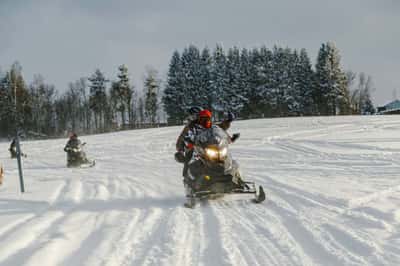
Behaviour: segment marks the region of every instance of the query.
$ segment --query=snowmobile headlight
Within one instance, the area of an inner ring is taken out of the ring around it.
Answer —
[[[212,159],[214,159],[218,158],[218,151],[214,149],[210,148],[206,148],[205,150],[208,157]]]
[[[225,157],[227,154],[227,148],[226,147],[221,150],[220,150],[219,154],[220,152],[220,157]]]

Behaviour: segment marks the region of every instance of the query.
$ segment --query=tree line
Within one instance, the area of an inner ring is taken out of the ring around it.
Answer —
[[[0,73],[0,137],[7,137],[14,136],[17,128],[30,137],[41,137],[64,136],[70,132],[84,133],[85,134],[107,132],[120,129],[137,128],[159,125],[161,120],[160,107],[160,80],[157,73],[154,69],[148,69],[144,79],[144,95],[140,96],[134,86],[130,84],[128,69],[124,64],[119,67],[116,80],[112,81],[108,80],[98,68],[90,77],[79,79],[68,84],[68,89],[60,95],[53,85],[47,84],[41,75],[35,75],[33,80],[28,86],[22,77],[22,67],[16,61],[7,72]]]
[[[46,83],[42,75],[36,75],[31,83],[27,84],[23,78],[21,65],[15,62],[8,71],[0,72],[0,137],[15,135],[16,126],[28,134],[44,137],[62,136],[71,131],[88,134],[106,132],[123,129],[157,126],[166,122],[171,125],[180,124],[185,120],[189,108],[193,106],[201,106],[212,110],[218,120],[225,111],[231,111],[241,118],[324,115],[368,114],[375,112],[370,95],[373,89],[372,78],[363,73],[357,74],[351,71],[344,72],[340,65],[340,56],[338,50],[333,43],[322,44],[314,68],[305,49],[298,50],[276,46],[269,50],[264,46],[250,50],[233,47],[226,51],[219,45],[211,52],[207,47],[201,50],[192,44],[180,53],[176,51],[172,54],[164,87],[161,87],[162,82],[155,69],[148,69],[145,75],[142,95],[138,92],[129,79],[128,69],[125,65],[121,65],[114,80],[109,80],[98,68],[91,76],[81,78],[68,84],[68,89],[61,94],[53,85]]]
[[[187,109],[194,105],[206,107],[214,111],[217,117],[228,110],[243,118],[295,116],[365,114],[375,112],[370,95],[372,84],[371,77],[366,78],[365,74],[360,74],[359,88],[353,88],[357,74],[350,71],[344,72],[340,65],[340,57],[338,49],[330,42],[322,45],[319,51],[316,64],[314,68],[305,49],[298,50],[274,46],[271,50],[265,47],[255,48],[251,50],[234,47],[224,51],[223,46],[218,46],[211,52],[207,47],[200,51],[196,46],[192,45],[185,49],[181,54],[177,51],[173,53],[170,63],[166,85],[163,97],[164,108],[168,116],[168,122],[172,124],[179,124],[184,120]]]

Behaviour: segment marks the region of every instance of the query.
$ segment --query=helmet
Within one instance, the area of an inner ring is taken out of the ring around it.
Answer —
[[[203,110],[203,108],[198,106],[194,106],[190,108],[188,112],[189,114],[188,118],[187,118],[188,120],[193,121],[197,119],[198,119],[199,112]]]
[[[205,109],[203,111],[202,109],[199,113],[199,118],[206,117],[210,118],[211,120],[212,114],[209,110]]]
[[[192,115],[198,115],[199,113],[199,112],[203,110],[203,108],[198,106],[194,106],[189,109],[189,114]]]
[[[230,122],[234,120],[235,120],[235,116],[234,113],[230,112],[228,112],[224,114],[225,120]]]
[[[211,121],[212,114],[208,109],[207,111],[206,109],[199,112],[199,124],[205,128],[210,128],[212,124]]]

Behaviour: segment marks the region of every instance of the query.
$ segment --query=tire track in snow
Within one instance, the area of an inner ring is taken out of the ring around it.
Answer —
[[[96,236],[94,231],[92,238],[97,238],[98,240],[96,247],[94,247],[86,254],[80,250],[79,250],[69,258],[64,261],[63,265],[74,265],[75,256],[81,257],[85,260],[81,260],[78,264],[87,265],[114,265],[121,265],[121,261],[122,257],[129,253],[130,243],[135,236],[133,233],[143,213],[138,209],[133,209],[133,208],[123,212],[119,211],[113,211],[103,214],[103,219],[99,225],[100,231],[98,232],[100,235]],[[88,238],[88,250],[93,243]]]
[[[23,227],[4,238],[0,242],[1,249],[0,250],[0,265],[21,265],[19,264],[11,263],[14,259],[18,260],[26,258],[20,253],[24,253],[26,249],[31,249],[31,245],[35,243],[36,239],[46,232],[50,227],[58,221],[62,219],[64,216],[63,212],[59,211],[52,211],[46,213],[27,222]]]
[[[326,229],[326,225],[337,220],[337,217],[345,214],[345,209],[341,209],[335,206],[330,206],[327,204],[317,204],[313,201],[305,201],[301,194],[297,197],[290,197],[289,191],[282,194],[282,190],[275,188],[271,188],[273,195],[278,196],[279,201],[272,201],[275,205],[270,205],[276,209],[281,209],[277,212],[283,217],[282,221],[286,221],[287,227],[292,229],[294,236],[301,240],[305,239],[314,240],[310,250],[318,250],[318,245],[320,252],[316,255],[326,254],[322,257],[316,257],[316,261],[329,261],[334,265],[338,263],[353,265],[367,264],[363,256],[357,253],[350,252],[347,247],[336,240],[335,234],[332,234],[333,229],[329,231]],[[356,236],[357,234],[351,228],[347,228],[346,234],[350,234],[347,239],[353,239],[349,236],[352,235],[360,241],[353,241],[353,245],[358,245],[363,247],[367,240],[362,240]],[[317,218],[317,223],[315,223],[313,217],[307,214],[307,208],[313,208],[314,217]],[[290,211],[279,202],[285,202],[293,207],[292,210],[296,210],[296,212]],[[336,262],[333,260],[333,256],[340,260]],[[308,206],[309,202],[314,204],[312,206]],[[303,244],[302,247],[308,247]],[[369,250],[375,250],[374,247]],[[317,253],[311,253],[313,256]]]
[[[139,212],[139,216],[132,221],[128,225],[125,233],[115,246],[115,248],[109,256],[100,264],[105,266],[110,265],[132,265],[132,261],[140,259],[146,251],[148,247],[146,244],[150,235],[154,232],[155,228],[158,228],[162,222],[163,215],[161,209],[155,208],[157,209],[152,208],[147,211],[141,210]]]
[[[220,221],[217,216],[214,207],[206,201],[201,202],[201,210],[204,218],[203,219],[204,222],[203,227],[204,232],[203,236],[204,250],[202,250],[202,261],[207,265],[230,265],[233,263],[230,259],[228,251],[224,248],[221,239],[220,225]]]
[[[24,265],[29,266],[41,265],[48,266],[58,265],[66,258],[71,256],[74,252],[82,247],[82,242],[96,229],[95,225],[97,220],[98,215],[86,212],[77,211],[69,213],[62,219],[53,224],[45,233],[38,237],[35,244],[28,248],[32,251],[25,256],[29,258]]]
[[[224,202],[217,206],[220,211],[219,216],[223,225],[223,230],[225,231],[222,235],[224,243],[228,243],[229,250],[236,250],[232,255],[232,261],[241,261],[240,265],[273,265],[296,265],[300,260],[305,264],[309,264],[309,260],[298,255],[299,252],[294,249],[294,241],[288,237],[279,220],[270,213],[263,213],[262,218],[253,211],[263,206],[259,205],[254,205],[249,201],[241,202]],[[277,240],[281,240],[284,245],[280,246]],[[267,223],[273,227],[264,226],[260,226]],[[268,223],[268,220],[274,221]]]
[[[67,191],[68,191],[68,187],[72,180],[68,180],[64,182],[63,181],[63,185],[59,186],[53,195],[50,197],[49,204],[40,210],[33,214],[27,216],[12,223],[8,226],[4,227],[0,229],[0,239],[4,239],[8,237],[10,235],[19,230],[19,228],[24,228],[28,224],[37,218],[46,214],[52,206],[58,203],[62,197],[64,197]]]
[[[200,240],[202,235],[204,235],[203,226],[204,223],[203,216],[197,211],[188,210],[182,207],[178,207],[174,212],[173,219],[169,219],[172,224],[173,228],[169,231],[170,237],[175,245],[168,245],[171,251],[171,255],[161,264],[166,265],[180,265],[184,266],[191,265],[199,265],[201,260],[201,256],[200,252],[203,247]]]

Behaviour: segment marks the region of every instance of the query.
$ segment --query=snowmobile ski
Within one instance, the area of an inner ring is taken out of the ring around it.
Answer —
[[[78,167],[82,168],[89,168],[94,167],[96,163],[94,159],[93,161],[86,164],[83,164]]]
[[[191,196],[189,196],[188,198],[187,196],[187,200],[184,204],[184,207],[189,208],[194,208],[196,203],[196,201],[195,197]]]
[[[264,201],[266,197],[265,198],[265,193],[262,186],[259,186],[259,191],[257,195],[256,193],[256,197],[251,201],[255,203],[260,203]]]

